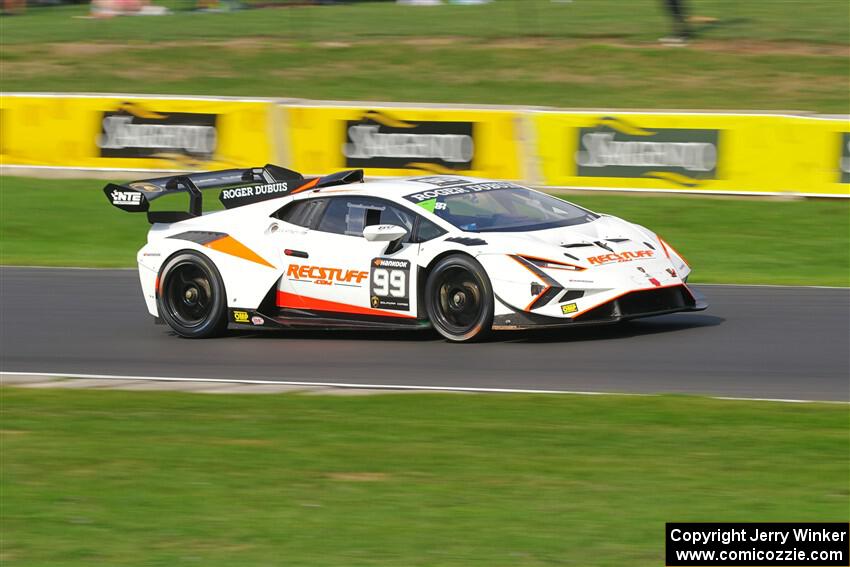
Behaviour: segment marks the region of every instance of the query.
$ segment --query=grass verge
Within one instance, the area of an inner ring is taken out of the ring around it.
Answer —
[[[783,201],[668,196],[579,194],[565,197],[590,209],[616,215],[651,228],[675,246],[695,268],[694,282],[850,286],[850,203],[843,201]],[[135,265],[135,251],[144,244],[148,226],[144,216],[124,213],[109,206],[101,191],[104,180],[49,180],[0,176],[0,263],[15,265],[126,267]]]
[[[287,97],[462,103],[488,103],[577,107],[799,110],[846,114],[849,110],[847,53],[848,35],[846,2],[841,0],[762,2],[700,1],[697,15],[718,18],[717,23],[698,25],[699,39],[685,50],[660,46],[655,39],[669,33],[670,23],[659,0],[630,0],[626,17],[621,0],[563,3],[546,0],[500,0],[487,5],[416,8],[388,2],[200,14],[181,10],[169,16],[104,20],[80,19],[88,11],[88,5],[30,10],[27,14],[3,20],[0,47],[4,91],[81,91]],[[175,9],[192,3],[170,2]]]
[[[426,38],[465,37],[490,39],[559,38],[586,38],[654,41],[671,30],[671,22],[663,5],[654,0],[630,0],[627,13],[621,0],[559,3],[548,0],[498,0],[487,5],[471,6],[445,5],[426,8],[403,6],[391,1],[353,3],[331,6],[300,6],[289,9],[250,10],[224,13],[187,12],[197,4],[192,0],[158,0],[156,4],[167,6],[176,12],[170,16],[140,18],[80,19],[89,13],[89,6],[55,6],[48,9],[31,9],[23,16],[3,22],[4,34],[0,44],[15,44],[81,41],[164,42],[188,39],[261,38],[286,38],[298,41],[348,41],[358,39],[392,39],[419,36]],[[846,44],[850,39],[845,0],[785,0],[771,3],[730,0],[701,0],[693,6],[693,15],[717,18],[715,24],[697,24],[695,30],[700,39],[732,40],[789,41],[819,45]],[[278,0],[278,4],[305,4],[300,0]]]
[[[848,432],[846,406],[735,402],[681,397],[637,397],[389,395],[365,397],[255,396],[6,389],[2,389],[2,504],[4,564],[145,566],[202,565],[420,566],[485,565],[540,566],[544,565],[655,566],[663,563],[663,526],[666,521],[836,521],[847,519]]]

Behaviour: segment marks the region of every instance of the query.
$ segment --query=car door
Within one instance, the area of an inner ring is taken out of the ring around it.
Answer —
[[[291,228],[299,234],[289,234],[293,246],[283,248],[285,269],[278,295],[278,307],[311,311],[327,317],[347,319],[379,318],[389,320],[415,319],[417,315],[417,256],[419,247],[412,235],[418,218],[415,213],[390,201],[368,196],[337,196],[311,199],[317,203],[296,219],[307,226]],[[389,242],[369,241],[362,236],[364,227],[378,224],[390,224],[404,227],[408,233],[398,249],[388,252]]]

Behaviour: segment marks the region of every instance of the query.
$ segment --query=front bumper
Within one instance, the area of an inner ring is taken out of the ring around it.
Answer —
[[[686,311],[700,311],[706,309],[708,305],[703,295],[683,284],[673,286],[635,290],[626,292],[572,318],[554,317],[526,311],[520,311],[494,316],[493,329],[497,330],[558,327],[566,327],[578,325],[605,324],[632,319]]]

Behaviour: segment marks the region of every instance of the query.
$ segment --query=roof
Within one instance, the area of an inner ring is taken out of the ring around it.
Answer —
[[[383,178],[367,180],[362,183],[342,185],[313,190],[306,193],[310,195],[339,193],[380,195],[390,197],[406,196],[430,189],[434,190],[444,187],[491,182],[495,181],[479,178],[454,175],[421,175],[407,178]]]

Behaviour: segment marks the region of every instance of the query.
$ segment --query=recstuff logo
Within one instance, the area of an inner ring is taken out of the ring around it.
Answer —
[[[578,129],[578,151],[575,157],[578,177],[654,178],[666,180],[676,185],[690,187],[699,185],[702,180],[717,179],[717,167],[719,152],[719,129],[682,129],[678,128],[648,129],[636,126],[616,117],[602,117],[594,127]]]
[[[116,158],[158,158],[189,162],[196,160],[208,160],[212,158],[217,144],[216,115],[195,113],[165,113],[150,110],[137,103],[126,102],[121,104],[113,111],[104,111],[101,118],[101,129],[96,141],[101,157]]]
[[[346,141],[342,148],[346,167],[354,167],[427,170],[439,173],[453,173],[460,170],[470,170],[475,157],[474,122],[434,121],[403,121],[377,111],[366,111],[359,120],[344,122]]]
[[[654,257],[654,252],[651,250],[640,250],[636,251],[627,251],[619,253],[614,253],[590,257],[587,259],[591,265],[600,265],[615,262],[619,263],[628,262],[635,260],[650,259]]]
[[[365,279],[369,276],[368,272],[359,270],[334,268],[317,266],[290,264],[287,269],[287,277],[293,280],[302,280],[317,284],[328,285],[347,285],[358,286]]]
[[[839,169],[839,182],[845,184],[850,183],[850,133],[840,133],[841,147]]]

